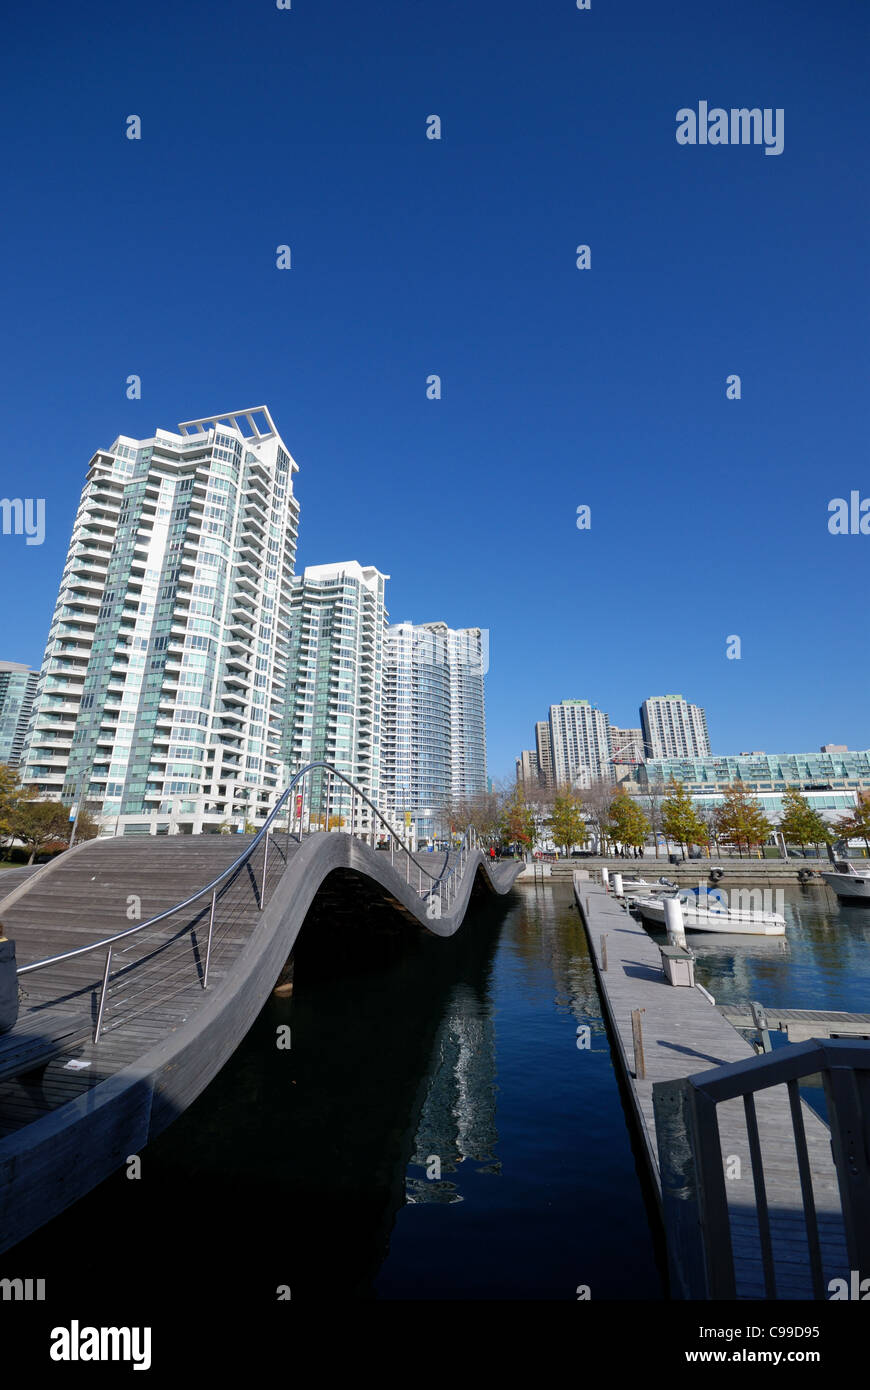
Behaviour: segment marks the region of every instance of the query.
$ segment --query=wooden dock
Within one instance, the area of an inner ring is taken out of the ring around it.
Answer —
[[[785,1008],[764,1005],[764,1012],[768,1029],[786,1033],[791,1042],[800,1042],[812,1038],[852,1038],[870,1040],[870,1014]],[[717,1005],[718,1012],[736,1029],[758,1031],[749,1006],[744,1005],[725,1005]]]
[[[652,1181],[661,1201],[661,1183],[652,1086],[755,1057],[754,1049],[697,988],[672,987],[662,974],[660,950],[640,924],[598,884],[577,878],[574,882],[575,895],[583,918],[617,1060],[629,1093]],[[788,1097],[784,1087],[777,1086],[756,1096],[756,1111],[770,1225],[777,1298],[813,1298],[800,1178]],[[764,1270],[745,1110],[741,1100],[728,1100],[717,1106],[738,1299],[765,1298]],[[832,1157],[830,1130],[804,1101],[800,1101],[825,1280],[850,1277],[837,1174]],[[632,1031],[632,1012],[640,1010],[645,1075],[638,1075]]]

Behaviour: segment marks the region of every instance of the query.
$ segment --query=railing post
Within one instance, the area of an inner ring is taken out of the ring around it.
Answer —
[[[262,877],[260,895],[259,910],[262,911],[265,905],[266,880],[266,876],[268,857],[269,840],[270,832],[268,832],[264,838],[264,853]]]
[[[672,1297],[699,1300],[736,1298],[736,1291],[727,1199],[715,1105],[698,1095],[690,1080],[684,1079],[654,1083],[652,1090]]]
[[[94,1037],[94,1044],[98,1042],[102,1025],[107,995],[107,990],[112,958],[112,947],[109,946],[107,953],[103,977],[100,1001],[96,1023]]]
[[[207,988],[215,917],[217,889],[212,892],[212,898],[210,912],[206,954],[203,977],[203,989]]]

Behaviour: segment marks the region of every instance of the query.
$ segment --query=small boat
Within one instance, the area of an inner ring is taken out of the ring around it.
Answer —
[[[840,899],[865,899],[870,903],[870,869],[858,869],[849,861],[835,859],[832,872],[821,871],[821,876]]]
[[[726,905],[714,890],[708,891],[702,902],[699,889],[681,889],[670,895],[681,903],[684,930],[763,936],[784,936],[786,928],[785,918],[778,913],[732,908]],[[647,921],[658,926],[665,926],[665,901],[663,897],[641,896],[628,898],[629,906]]]
[[[672,894],[680,888],[675,882],[662,877],[655,883],[640,879],[622,878],[623,898],[631,894]],[[611,886],[613,882],[613,874],[611,873]]]

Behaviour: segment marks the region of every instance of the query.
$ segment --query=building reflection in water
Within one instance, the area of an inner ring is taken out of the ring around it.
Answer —
[[[433,1065],[426,1082],[426,1093],[417,1127],[406,1186],[407,1203],[452,1203],[464,1200],[456,1184],[445,1175],[456,1173],[460,1162],[473,1161],[479,1172],[497,1175],[502,1171],[496,1152],[498,1136],[496,1127],[495,1026],[486,1001],[464,983],[452,990],[432,1053]]]

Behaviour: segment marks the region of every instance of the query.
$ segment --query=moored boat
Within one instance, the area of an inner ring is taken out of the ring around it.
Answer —
[[[696,890],[681,890],[671,896],[680,902],[685,930],[724,933],[739,935],[781,936],[785,934],[786,924],[784,917],[774,912],[731,908],[711,893],[702,902]],[[653,925],[665,926],[665,898],[650,896],[628,897],[629,906]]]
[[[870,902],[870,869],[858,869],[848,860],[835,860],[832,871],[822,871],[821,876],[840,899],[863,899]]]

